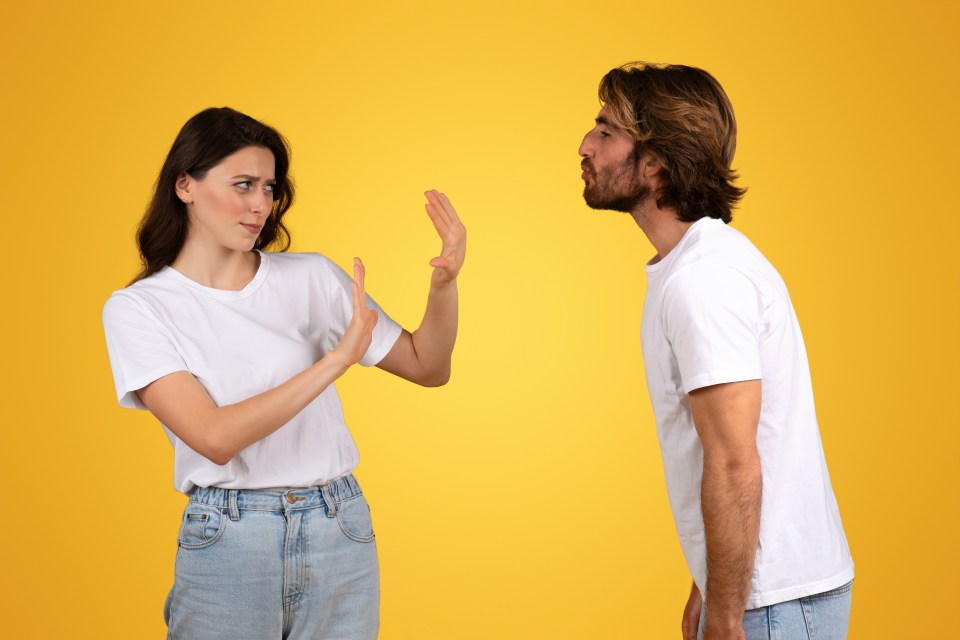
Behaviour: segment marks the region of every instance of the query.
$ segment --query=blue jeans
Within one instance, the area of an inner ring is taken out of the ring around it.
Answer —
[[[747,640],[845,640],[847,635],[852,598],[852,582],[830,591],[755,609],[747,610],[744,615],[744,629]],[[705,626],[706,606],[702,607],[698,639],[702,640]]]
[[[169,630],[167,640],[334,640],[376,639],[379,626],[379,567],[369,508],[355,479],[351,474],[324,486],[284,491],[258,491],[199,488],[192,490],[179,533],[174,586],[168,596],[164,613]]]

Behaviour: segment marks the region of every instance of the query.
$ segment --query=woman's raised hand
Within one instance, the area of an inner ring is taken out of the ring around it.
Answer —
[[[456,279],[464,262],[466,241],[466,230],[455,210],[446,196],[436,190],[430,190],[425,192],[428,202],[425,206],[427,212],[442,241],[441,255],[430,260],[430,265],[436,268],[443,278],[449,281]]]
[[[351,366],[359,361],[366,352],[372,342],[372,332],[378,321],[378,316],[376,311],[367,307],[364,285],[365,271],[364,265],[359,258],[354,258],[353,297],[353,316],[338,346],[333,350],[343,358],[346,367]]]

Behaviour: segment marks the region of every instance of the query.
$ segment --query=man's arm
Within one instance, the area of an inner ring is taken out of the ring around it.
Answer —
[[[701,489],[701,501],[706,537],[708,581],[706,594],[707,612],[705,640],[741,639],[745,637],[742,624],[758,542],[761,498],[761,472],[756,440],[761,404],[761,383],[758,379],[703,387],[690,393],[691,408],[694,424],[703,445],[704,459]]]

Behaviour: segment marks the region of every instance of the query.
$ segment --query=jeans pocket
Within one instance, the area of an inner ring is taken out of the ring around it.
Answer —
[[[207,547],[215,543],[222,537],[226,522],[226,518],[220,509],[212,506],[194,503],[189,503],[185,509],[182,522],[178,536],[178,545],[185,549],[199,549]]]
[[[801,598],[801,601],[812,601],[833,598],[844,597],[851,593],[853,584],[852,580],[844,585],[843,585],[832,590],[815,594]]]
[[[832,590],[801,598],[800,601],[808,636],[822,640],[842,640],[847,638],[852,598],[852,580],[851,582]]]
[[[368,543],[374,540],[371,515],[369,507],[362,495],[348,499],[338,504],[336,517],[342,532],[349,538],[357,542]]]

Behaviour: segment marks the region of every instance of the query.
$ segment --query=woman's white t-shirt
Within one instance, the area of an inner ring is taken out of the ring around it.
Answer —
[[[236,403],[275,387],[312,365],[339,344],[352,316],[352,277],[325,256],[313,253],[260,253],[261,264],[253,280],[239,292],[215,289],[198,284],[170,267],[112,294],[103,308],[103,326],[120,406],[145,409],[135,392],[161,377],[177,371],[188,371],[200,381],[218,406]],[[322,485],[355,470],[360,456],[345,423],[337,392],[332,384],[282,428],[246,448],[225,465],[217,465],[191,449],[163,426],[175,450],[174,488],[185,493],[195,486],[245,489]],[[367,297],[368,307],[378,310],[379,318],[371,344],[359,364],[373,366],[389,352],[403,329]]]

